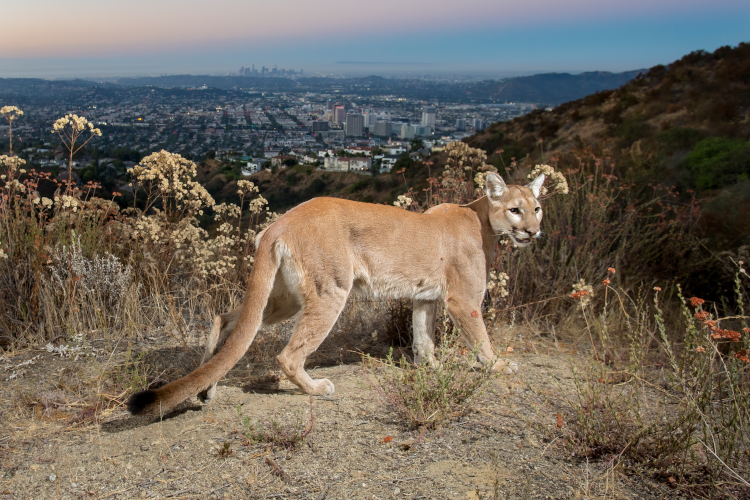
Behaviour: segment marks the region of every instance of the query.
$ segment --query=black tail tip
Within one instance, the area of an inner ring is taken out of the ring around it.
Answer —
[[[132,414],[135,415],[142,413],[145,408],[157,401],[157,395],[155,391],[146,390],[136,393],[131,396],[126,403],[128,411]]]

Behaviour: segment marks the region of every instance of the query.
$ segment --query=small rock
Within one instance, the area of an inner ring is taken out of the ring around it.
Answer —
[[[55,474],[51,474],[48,476],[48,480],[51,482],[55,482],[56,478],[56,476]]]
[[[144,444],[140,446],[141,451],[149,451],[150,447],[149,446]]]
[[[395,488],[393,492],[395,496],[396,495],[397,495],[401,493],[401,492],[400,488],[396,487],[398,488]]]

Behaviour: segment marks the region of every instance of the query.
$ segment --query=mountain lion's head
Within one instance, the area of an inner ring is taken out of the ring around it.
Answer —
[[[517,247],[525,247],[531,244],[533,238],[541,237],[540,223],[542,219],[543,211],[537,198],[545,179],[544,173],[540,175],[527,186],[507,185],[500,176],[495,173],[489,173],[486,178],[486,193],[491,205],[490,216],[490,223],[495,235],[508,235]]]

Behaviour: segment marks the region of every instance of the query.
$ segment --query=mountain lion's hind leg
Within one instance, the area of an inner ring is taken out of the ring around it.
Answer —
[[[224,344],[227,338],[233,331],[237,323],[242,307],[238,307],[233,310],[215,317],[210,331],[206,340],[206,345],[203,358],[201,364],[204,364],[214,356]],[[216,391],[216,385],[215,383],[207,389],[198,394],[198,399],[205,404],[214,398]]]
[[[415,364],[421,364],[425,363],[431,366],[435,364],[434,352],[435,342],[435,319],[436,301],[431,301],[413,300],[413,348],[415,356]]]
[[[277,357],[279,364],[287,377],[307,394],[318,395],[326,395],[334,393],[334,385],[329,379],[313,379],[305,372],[304,365],[306,360],[319,346],[326,337],[335,323],[346,302],[348,291],[338,289],[322,295],[307,298],[297,321],[295,331],[286,347]]]

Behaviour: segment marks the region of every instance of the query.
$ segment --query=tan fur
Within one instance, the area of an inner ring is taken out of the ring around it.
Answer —
[[[479,346],[479,360],[485,363],[494,362],[493,369],[509,371],[513,368],[494,354],[480,312],[494,250],[500,235],[509,235],[518,246],[525,246],[540,235],[541,210],[537,198],[545,176],[541,176],[528,186],[508,186],[495,174],[487,175],[487,196],[465,206],[443,204],[420,214],[393,207],[331,198],[316,198],[291,210],[258,236],[254,266],[249,279],[243,306],[215,318],[207,343],[203,365],[190,374],[157,390],[135,394],[128,403],[132,413],[157,413],[166,411],[191,396],[199,394],[204,401],[214,396],[216,384],[246,352],[260,327],[297,316],[294,334],[277,359],[286,376],[306,393],[322,395],[334,393],[334,385],[327,379],[313,380],[304,370],[305,361],[327,336],[352,291],[378,299],[399,298],[413,300],[414,349],[417,362],[434,363],[434,321],[437,304],[441,300],[468,345]]]

